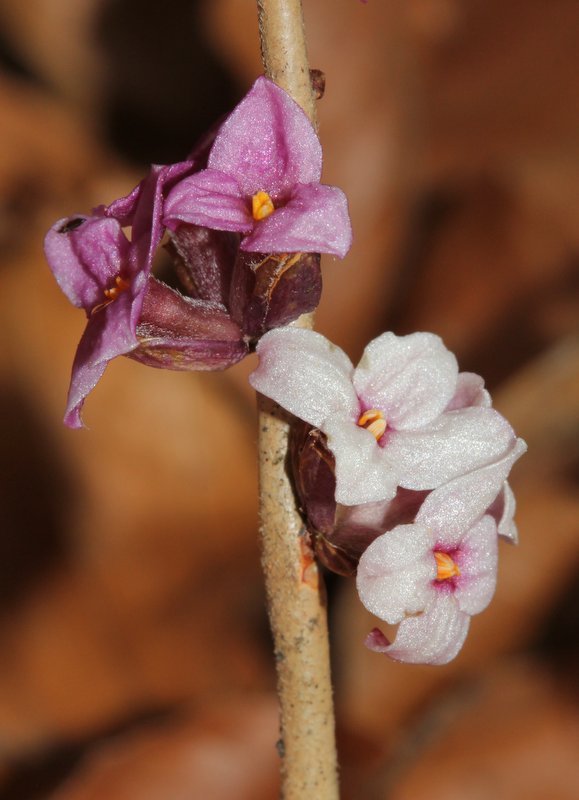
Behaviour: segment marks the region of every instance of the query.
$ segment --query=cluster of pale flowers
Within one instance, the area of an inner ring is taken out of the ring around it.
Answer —
[[[249,379],[253,387],[323,434],[335,463],[335,501],[348,508],[350,519],[356,518],[359,530],[376,525],[376,518],[387,519],[400,489],[415,493],[418,509],[411,523],[394,525],[374,538],[361,555],[357,570],[357,589],[366,609],[387,623],[400,625],[394,642],[390,643],[379,629],[374,629],[366,640],[367,646],[400,661],[443,664],[455,657],[465,640],[472,615],[480,612],[489,604],[496,586],[498,536],[515,542],[514,498],[506,479],[512,465],[527,447],[495,409],[479,375],[458,372],[456,358],[435,334],[417,333],[400,337],[386,332],[368,344],[356,369],[343,351],[316,332],[288,327],[267,333],[258,344],[259,366]]]

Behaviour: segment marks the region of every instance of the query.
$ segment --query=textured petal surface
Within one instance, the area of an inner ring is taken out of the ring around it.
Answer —
[[[477,519],[481,517],[493,502],[501,490],[513,464],[526,450],[526,444],[518,438],[506,455],[489,465],[461,476],[437,488],[427,496],[417,515],[416,521],[426,525],[433,533],[438,544],[450,548],[456,545]]]
[[[132,307],[134,299],[130,292],[124,292],[115,301],[91,316],[79,343],[73,366],[65,419],[65,424],[71,427],[78,427],[82,425],[80,414],[85,399],[101,377],[108,362],[116,356],[125,354],[137,347],[138,341],[134,330],[131,326]]]
[[[456,587],[454,596],[461,610],[471,615],[479,613],[487,607],[495,591],[497,574],[498,542],[496,524],[493,518],[486,515],[468,531],[462,540],[454,560],[461,571],[461,575],[456,580]]]
[[[139,347],[131,352],[131,357],[147,365],[177,370],[208,370],[223,369],[239,361],[248,351],[240,330],[222,306],[209,302],[185,297],[161,282],[150,277],[137,333],[139,341]]]
[[[383,449],[379,447],[373,435],[368,431],[358,426],[348,417],[336,416],[326,420],[322,426],[322,430],[327,435],[328,446],[335,457],[336,501],[344,505],[353,505],[393,499],[398,482],[398,474],[389,460]]]
[[[352,364],[340,348],[333,346],[324,336],[309,330],[294,328],[280,328],[269,332],[262,337],[257,347],[259,362],[258,368],[250,375],[249,380],[254,389],[269,397],[296,416],[317,427],[321,427],[324,421],[334,415],[355,421],[358,410],[358,401],[351,382]]]
[[[516,511],[516,500],[508,482],[506,480],[502,489],[487,511],[496,521],[498,533],[501,537],[513,544],[518,544],[518,530],[514,520],[514,515]]]
[[[377,408],[384,412],[389,423],[397,430],[417,429],[431,422],[444,411],[455,391],[458,372],[456,358],[444,345],[439,337],[426,333],[418,333],[400,337],[388,332],[374,339],[366,348],[354,375],[354,385],[366,408]]]
[[[340,189],[319,184],[309,184],[296,187],[288,203],[278,209],[267,218],[255,224],[252,232],[243,240],[241,248],[248,251],[261,252],[310,252],[325,253],[344,257],[351,246],[352,235],[346,197]]]
[[[412,489],[432,489],[470,471],[481,468],[505,456],[513,447],[515,438],[511,427],[505,419],[493,409],[479,408],[470,408],[442,414],[434,423],[416,431],[391,431],[384,448],[392,462],[396,464],[400,474],[400,486]]]
[[[379,631],[370,633],[365,644],[374,651],[383,653],[395,660],[410,663],[441,665],[449,662],[458,654],[466,638],[470,622],[470,616],[461,611],[452,596],[438,594],[422,614],[404,619],[399,625],[395,641],[390,645]]]
[[[280,88],[264,77],[259,77],[250,91],[226,120],[217,136],[209,157],[208,166],[237,178],[243,194],[248,197],[260,190],[268,192],[274,199],[283,198],[296,184],[318,183],[321,175],[322,155],[319,139],[303,110]]]
[[[220,230],[246,232],[251,231],[254,225],[247,198],[242,192],[236,178],[214,169],[207,169],[183,179],[170,192],[164,206],[164,224],[173,229],[181,222],[214,228]]]
[[[368,610],[381,619],[392,624],[400,622],[407,614],[414,614],[423,610],[434,596],[435,590],[432,585],[437,573],[436,564],[433,554],[433,541],[431,533],[425,527],[418,525],[401,525],[382,535],[372,542],[362,555],[358,566],[356,582],[361,601]]]
[[[77,216],[59,220],[47,233],[44,244],[46,258],[59,286],[73,305],[84,308],[89,311],[96,305],[104,300],[104,289],[114,283],[115,276],[129,271],[129,244],[117,220],[100,217],[88,217]]]
[[[73,377],[70,385],[64,419],[64,424],[71,428],[83,428],[81,413],[85,398],[93,390],[105,371],[108,362],[93,364],[85,359],[86,354],[81,339],[73,367]]]
[[[488,392],[484,387],[484,379],[475,373],[461,372],[458,376],[455,392],[453,397],[445,410],[448,411],[469,407],[489,407],[492,405],[491,398]]]

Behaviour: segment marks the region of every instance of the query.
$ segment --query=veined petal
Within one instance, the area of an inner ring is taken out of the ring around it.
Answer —
[[[502,458],[513,449],[515,438],[512,428],[504,418],[493,409],[481,408],[469,408],[442,414],[431,424],[415,431],[391,431],[383,449],[399,470],[401,486],[412,489],[433,489],[463,474],[486,466]]]
[[[398,430],[416,429],[430,423],[444,411],[455,391],[458,372],[456,358],[444,345],[440,337],[427,333],[417,333],[400,337],[388,332],[374,339],[366,348],[359,364],[355,371],[353,381],[357,392],[366,407],[379,409],[385,413],[389,425]]]
[[[335,415],[328,418],[321,426],[322,431],[326,434],[328,446],[335,458],[336,501],[344,505],[355,505],[392,499],[395,495],[398,482],[398,473],[386,454],[384,449],[379,447],[372,433],[360,427],[348,417]]]
[[[457,603],[451,595],[438,594],[422,614],[406,618],[400,623],[395,640],[391,645],[379,630],[373,631],[366,639],[366,646],[373,650],[384,654],[395,660],[410,663],[441,665],[450,662],[459,652],[466,638],[470,622],[470,616],[459,609]]]
[[[482,377],[474,373],[464,372],[460,372],[458,377],[454,395],[445,410],[448,411],[469,407],[491,407],[492,403],[489,393],[484,387],[484,381]]]
[[[297,417],[319,428],[326,419],[335,415],[355,420],[358,412],[358,401],[351,382],[352,364],[340,348],[333,345],[323,336],[310,330],[286,327],[273,330],[265,334],[260,340],[256,350],[259,357],[259,366],[249,377],[249,381],[255,390],[271,398]]]
[[[64,421],[70,427],[82,427],[81,412],[84,401],[102,376],[109,361],[116,356],[126,354],[138,346],[138,340],[130,325],[132,299],[128,292],[122,294],[112,303],[90,317],[77,349],[72,369],[71,381]]]
[[[406,615],[423,611],[433,597],[435,590],[432,585],[437,573],[436,563],[433,554],[433,535],[423,526],[413,524],[399,526],[375,539],[362,554],[358,567],[356,581],[358,593],[363,604],[369,611],[381,619],[392,624],[400,622]]]
[[[72,428],[83,428],[84,424],[81,417],[81,413],[84,402],[89,393],[93,390],[105,371],[108,362],[93,364],[85,360],[81,338],[73,367],[73,373],[69,390],[64,420],[66,426]]]
[[[175,229],[179,222],[183,222],[228,231],[236,231],[246,233],[252,230],[254,223],[247,201],[236,178],[215,169],[207,169],[181,180],[169,193],[164,205],[164,224],[171,229]]]
[[[450,548],[458,544],[474,522],[484,514],[500,492],[513,464],[527,449],[523,440],[517,438],[511,447],[503,457],[481,468],[460,476],[437,488],[427,496],[415,519],[432,530],[438,543]]]
[[[351,247],[352,235],[346,197],[339,188],[318,184],[296,186],[289,202],[255,225],[252,232],[242,240],[241,249],[256,252],[308,252],[327,253],[343,258]]]
[[[129,244],[117,220],[100,217],[85,217],[80,215],[59,220],[47,233],[44,243],[45,254],[50,267],[60,287],[72,304],[89,311],[104,299],[103,292],[115,277],[129,269]]]
[[[472,527],[463,538],[454,559],[461,572],[460,576],[456,580],[455,598],[461,611],[471,615],[481,612],[487,607],[495,591],[497,574],[498,542],[496,523],[490,516],[486,515]]]
[[[137,333],[139,346],[129,354],[134,359],[151,366],[176,370],[212,370],[223,369],[239,361],[248,351],[240,330],[223,307],[218,304],[185,297],[156,279],[150,277]]]
[[[321,175],[322,154],[320,142],[315,131],[303,110],[292,100],[288,94],[266,78],[260,77],[224,123],[217,136],[208,160],[208,167],[236,177],[245,196],[250,196],[260,190],[266,191],[275,199],[289,193],[296,184],[318,183]]]

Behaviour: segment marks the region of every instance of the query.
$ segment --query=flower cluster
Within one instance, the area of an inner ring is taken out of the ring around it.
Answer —
[[[506,480],[512,464],[527,449],[506,421],[493,407],[479,375],[458,372],[456,360],[438,337],[424,332],[401,337],[386,332],[368,345],[356,369],[342,351],[315,332],[288,327],[268,332],[258,344],[259,366],[249,379],[252,385],[304,422],[294,432],[292,459],[296,489],[319,558],[332,570],[345,575],[357,571],[357,588],[363,604],[374,614],[389,624],[400,623],[395,642],[390,643],[378,628],[369,635],[366,645],[399,661],[439,664],[448,662],[459,652],[468,631],[470,616],[483,610],[493,595],[496,579],[498,535],[515,542],[514,498]]]
[[[339,189],[320,184],[322,157],[319,139],[303,111],[278,86],[261,77],[219,129],[201,143],[185,162],[157,167],[128,195],[91,213],[59,220],[45,237],[45,251],[51,268],[67,299],[87,313],[87,324],[74,360],[65,423],[80,428],[82,406],[111,359],[123,354],[151,366],[180,370],[225,369],[256,348],[260,363],[249,379],[254,388],[278,402],[295,417],[290,450],[295,490],[319,560],[337,573],[356,576],[359,595],[365,607],[388,624],[400,624],[394,643],[374,628],[365,644],[400,661],[440,664],[451,660],[462,647],[472,616],[487,607],[495,588],[498,536],[516,542],[513,495],[507,482],[509,471],[526,446],[492,405],[480,376],[459,372],[456,360],[438,337],[424,332],[401,337],[388,332],[369,343],[356,369],[341,350],[317,333],[286,325],[318,305],[321,289],[319,252],[344,257],[351,244],[351,232],[345,196]],[[175,268],[177,290],[153,276],[153,261],[164,239]]]
[[[305,113],[281,88],[261,77],[208,143],[204,141],[186,162],[155,168],[128,196],[95,210],[91,216],[77,215],[57,221],[45,238],[45,254],[59,286],[74,305],[85,310],[88,321],[74,360],[65,420],[70,427],[81,427],[81,408],[111,359],[123,354],[153,366],[183,370],[223,369],[239,361],[267,329],[286,324],[318,305],[321,287],[318,252],[344,257],[352,240],[345,195],[338,189],[320,184],[322,156],[319,140]],[[176,291],[152,276],[153,260],[163,238],[169,238],[169,250],[175,261],[183,291]]]

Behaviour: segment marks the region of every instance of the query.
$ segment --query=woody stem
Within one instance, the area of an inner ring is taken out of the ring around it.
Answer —
[[[302,524],[286,469],[289,425],[287,415],[275,402],[258,395],[260,503],[262,555],[270,623],[274,641],[280,708],[281,739],[278,747],[281,758],[282,795],[285,800],[300,800],[310,797],[320,800],[338,800],[337,764],[329,657],[327,619],[323,581],[301,533]],[[300,104],[315,126],[315,103],[311,87],[306,50],[301,0],[257,0],[263,62],[266,75],[285,90]],[[312,314],[303,316],[294,324],[309,328],[313,326]]]

